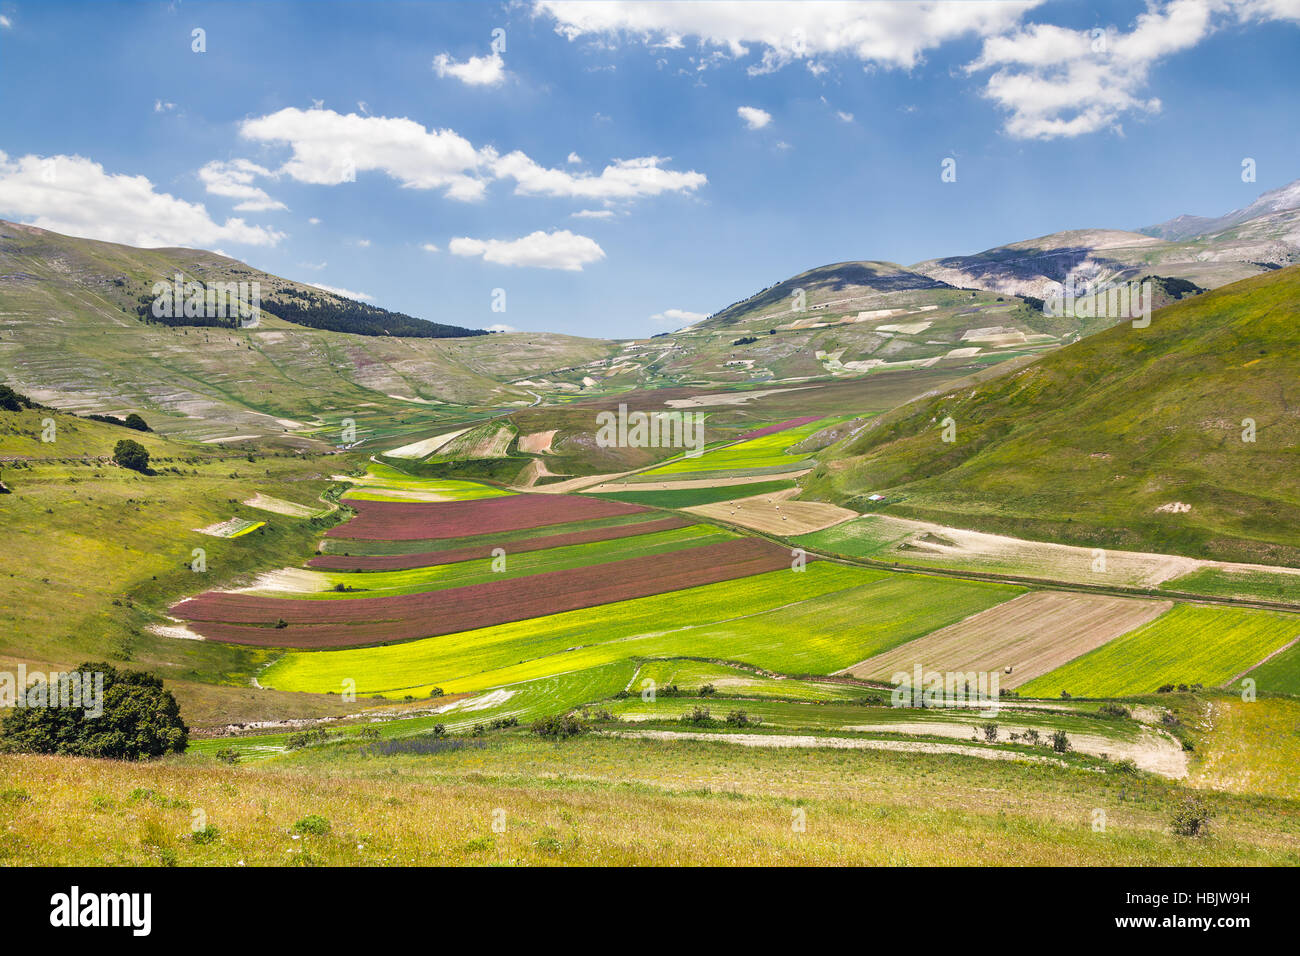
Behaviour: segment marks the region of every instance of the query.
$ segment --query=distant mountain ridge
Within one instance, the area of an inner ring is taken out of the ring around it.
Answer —
[[[1279,213],[1300,209],[1300,178],[1290,183],[1262,194],[1250,204],[1221,216],[1212,218],[1185,214],[1155,225],[1141,228],[1139,232],[1149,236],[1175,241],[1181,241],[1222,231],[1249,221]]]

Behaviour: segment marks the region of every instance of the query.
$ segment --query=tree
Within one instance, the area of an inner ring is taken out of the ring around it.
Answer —
[[[180,716],[178,704],[171,692],[164,689],[161,678],[141,671],[120,671],[106,663],[86,662],[77,667],[78,674],[102,676],[102,698],[97,702],[88,699],[90,693],[82,693],[82,706],[29,706],[9,708],[0,730],[0,745],[8,751],[131,760],[140,760],[186,750],[189,731]],[[59,684],[48,683],[43,696],[39,687],[29,688],[25,699],[53,703],[59,699]]]
[[[129,413],[122,423],[127,427],[135,430],[147,432],[151,430],[143,418],[138,413]]]
[[[148,452],[141,444],[129,439],[122,439],[117,442],[114,451],[113,460],[119,465],[126,468],[142,472],[148,472],[150,457]]]

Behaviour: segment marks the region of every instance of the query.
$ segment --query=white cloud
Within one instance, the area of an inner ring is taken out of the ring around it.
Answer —
[[[759,108],[748,106],[741,106],[736,110],[739,116],[751,130],[760,129],[770,124],[772,118],[771,114]]]
[[[155,113],[160,113],[173,111],[176,107],[176,103],[162,101],[161,99],[155,99],[154,110]]]
[[[146,177],[106,173],[101,165],[81,156],[42,157],[30,154],[12,161],[0,151],[0,214],[23,219],[31,224],[62,233],[144,247],[187,246],[210,248],[221,242],[273,247],[285,234],[263,227],[250,225],[241,218],[231,218],[220,224],[213,220],[202,203],[192,203],[158,191]]]
[[[1004,32],[1017,24],[1023,14],[1043,0],[936,0],[868,3],[812,0],[796,3],[749,2],[738,0],[705,3],[646,0],[534,0],[534,15],[554,19],[557,32],[571,40],[586,38],[609,41],[622,36],[656,47],[681,47],[683,37],[693,37],[700,45],[739,59],[761,50],[761,60],[749,68],[751,73],[770,72],[796,60],[841,55],[890,68],[909,69],[917,65],[925,51],[964,35],[988,36]]]
[[[664,169],[660,166],[668,159],[654,156],[614,161],[597,175],[583,173],[575,175],[563,170],[544,168],[519,150],[498,158],[492,165],[492,171],[497,177],[514,179],[516,183],[515,193],[522,195],[542,195],[588,199],[631,199],[644,196],[654,196],[666,192],[690,192],[707,183],[707,176],[694,171],[680,172]]]
[[[360,172],[381,171],[408,188],[427,189],[442,188],[450,199],[471,200],[482,198],[488,182],[497,177],[514,179],[516,194],[593,199],[630,199],[664,193],[692,191],[707,183],[706,175],[692,171],[681,172],[661,168],[668,159],[652,156],[613,161],[597,175],[545,168],[519,150],[502,156],[489,146],[479,150],[453,130],[428,130],[412,119],[338,114],[330,110],[286,108],[270,115],[243,122],[240,135],[256,141],[288,144],[294,153],[279,171],[301,182],[330,185],[351,181]]]
[[[328,264],[325,260],[318,263],[299,263],[300,267],[316,271],[320,271],[327,267]]]
[[[606,219],[613,218],[615,214],[612,210],[606,209],[599,210],[589,209],[585,209],[574,212],[570,214],[572,218],[597,219]]]
[[[582,164],[582,158],[575,152],[569,152],[566,162],[570,164]]]
[[[371,239],[360,239],[356,241],[356,245],[361,248],[369,248],[371,245]]]
[[[0,28],[7,29],[12,28],[12,21],[7,16],[0,14]]]
[[[256,177],[274,177],[271,171],[246,159],[237,159],[229,162],[217,161],[209,162],[199,170],[199,177],[210,194],[241,200],[234,208],[238,211],[256,211],[283,210],[287,208],[283,203],[272,199],[262,188],[252,185]]]
[[[310,217],[308,220],[309,224],[314,225],[319,225],[321,221],[318,217]]]
[[[453,77],[468,85],[475,86],[496,86],[505,81],[506,73],[501,56],[495,52],[487,56],[479,57],[471,56],[467,61],[457,62],[445,53],[437,55],[433,62],[433,67],[439,77]]]
[[[1004,131],[1012,137],[1030,139],[1068,138],[1107,129],[1119,130],[1125,115],[1159,113],[1161,100],[1145,94],[1152,68],[1163,58],[1194,47],[1235,14],[1237,20],[1300,19],[1300,3],[1295,0],[1170,0],[1164,4],[1154,2],[1134,20],[1130,31],[1075,30],[1047,24],[1031,24],[1006,35],[986,38],[979,58],[966,67],[969,73],[991,70],[984,94],[1006,112]]]
[[[343,114],[323,109],[302,110],[292,107],[241,123],[240,135],[257,142],[290,144],[293,154],[280,171],[303,183],[334,185],[353,180],[361,172],[381,171],[410,189],[445,189],[447,197],[470,201],[482,197],[486,185],[479,174],[493,155],[476,150],[470,142],[451,130],[429,130],[411,119]]]
[[[539,230],[516,240],[478,239],[463,237],[451,239],[448,248],[453,255],[472,257],[481,256],[485,261],[503,265],[522,266],[570,271],[581,271],[584,265],[603,259],[606,254],[594,240],[565,230],[558,230],[547,233]]]
[[[339,296],[360,301],[372,301],[374,296],[364,293],[351,291],[343,288],[335,287],[319,283],[307,283],[314,287]]]
[[[498,323],[486,327],[487,331],[492,332],[498,332],[505,333],[518,331],[515,327],[502,323]]]
[[[428,242],[421,244],[420,248],[424,251],[431,253],[436,253],[440,251],[436,245],[432,243]]]
[[[708,318],[707,314],[688,311],[680,309],[671,308],[650,316],[650,320],[656,324],[677,327],[693,324]]]
[[[844,111],[837,111],[836,114],[841,121],[847,123],[852,123],[854,120],[854,114]]]

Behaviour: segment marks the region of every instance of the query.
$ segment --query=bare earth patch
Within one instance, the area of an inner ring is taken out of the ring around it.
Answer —
[[[1173,606],[1171,601],[1153,601],[1095,595],[1045,591],[1026,594],[864,661],[842,672],[860,678],[888,681],[899,672],[911,673],[918,663],[925,671],[1000,672],[1000,686],[1011,690],[1159,616]]]
[[[270,512],[288,516],[304,518],[310,517],[315,514],[318,509],[313,509],[303,505],[277,498],[265,495],[259,492],[242,503],[246,505]]]
[[[682,511],[728,522],[765,533],[784,535],[795,535],[817,531],[856,517],[858,513],[827,503],[788,500],[789,496],[798,493],[799,488],[791,488],[782,492],[686,508]]]
[[[470,428],[464,428],[459,430],[448,432],[395,448],[391,449],[384,453],[388,457],[411,459],[417,459],[426,457],[451,440],[465,433]]]
[[[518,444],[519,451],[530,454],[550,454],[552,450],[552,443],[557,430],[553,429],[520,436]]]

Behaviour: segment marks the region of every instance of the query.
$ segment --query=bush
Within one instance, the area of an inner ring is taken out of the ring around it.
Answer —
[[[708,697],[716,694],[716,687],[711,683],[705,684],[700,687],[698,692],[698,696],[703,697]]]
[[[681,723],[694,726],[700,726],[711,727],[716,725],[717,721],[711,717],[710,711],[707,707],[695,706],[692,710],[682,714],[679,719]]]
[[[737,709],[730,711],[725,718],[726,725],[737,727],[744,727],[761,723],[761,718],[750,718],[745,711]]]
[[[1058,753],[1066,753],[1072,748],[1065,730],[1056,730],[1052,735],[1051,741],[1053,750]]]
[[[232,765],[238,763],[240,759],[240,755],[234,748],[219,748],[214,755],[215,759],[221,762]]]
[[[980,727],[986,741],[992,743],[997,742],[998,738],[999,728],[998,724],[994,722],[990,722],[982,725]]]
[[[1208,831],[1209,822],[1214,813],[1200,796],[1191,796],[1176,808],[1171,818],[1171,826],[1174,833],[1178,835],[1192,837],[1205,835]]]
[[[1098,715],[1105,718],[1126,719],[1132,716],[1129,709],[1119,704],[1107,703],[1101,706],[1098,711]]]
[[[129,760],[155,758],[171,752],[183,752],[188,744],[188,729],[181,719],[177,702],[158,677],[139,671],[120,671],[106,663],[84,662],[76,668],[76,672],[102,675],[102,714],[96,717],[89,716],[84,707],[31,706],[10,708],[0,729],[0,746],[9,751]],[[52,685],[45,688],[45,693],[56,699],[60,688]],[[33,688],[29,688],[28,701],[32,699]]]
[[[125,427],[144,432],[152,431],[151,429],[140,415],[136,413],[129,413],[123,421]]]
[[[292,829],[294,833],[323,836],[330,832],[331,826],[328,820],[319,814],[311,814],[294,822]]]
[[[214,843],[219,838],[220,832],[218,828],[212,825],[208,824],[199,829],[192,832],[190,839],[194,844],[203,845]]]
[[[532,723],[531,732],[536,735],[553,740],[567,739],[587,733],[591,729],[574,714],[566,714],[540,718]]]
[[[148,451],[140,444],[130,439],[122,439],[117,442],[114,449],[113,459],[119,466],[144,473],[148,472],[150,459]]]

